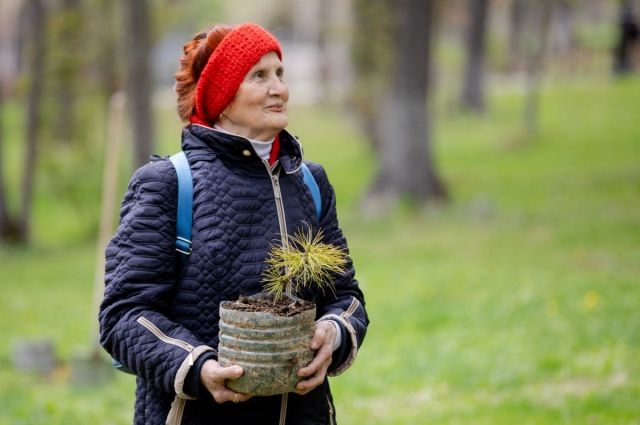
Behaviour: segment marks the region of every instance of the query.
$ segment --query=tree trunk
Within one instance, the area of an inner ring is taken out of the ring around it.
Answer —
[[[45,59],[45,10],[42,0],[29,0],[25,5],[30,8],[29,12],[30,32],[31,40],[28,54],[29,60],[30,81],[26,112],[25,129],[26,138],[25,143],[24,171],[21,194],[18,241],[27,242],[30,237],[30,228],[34,187],[34,180],[38,147],[38,138],[42,120],[42,102]]]
[[[351,39],[352,63],[355,76],[351,101],[351,106],[355,111],[361,127],[373,151],[378,157],[381,151],[382,141],[378,129],[379,104],[383,102],[383,92],[390,76],[389,66],[391,61],[389,57],[392,27],[392,20],[389,11],[392,7],[388,1],[353,0],[355,28]]]
[[[464,82],[461,98],[461,105],[462,109],[474,111],[480,113],[484,112],[485,108],[484,82],[486,41],[486,26],[488,11],[488,0],[471,0],[468,8],[470,16],[470,24],[467,32],[466,49],[466,64]]]
[[[55,24],[52,37],[57,46],[57,54],[51,58],[52,66],[51,78],[54,90],[57,107],[55,109],[54,121],[52,125],[55,139],[64,142],[70,142],[77,135],[76,120],[76,103],[78,87],[82,82],[78,77],[81,64],[81,56],[77,52],[82,49],[82,19],[81,4],[79,0],[62,0],[58,10],[54,16]]]
[[[526,82],[526,89],[524,113],[524,126],[527,134],[530,136],[537,134],[539,126],[539,94],[547,45],[550,20],[552,9],[552,0],[540,0],[536,2],[537,7],[530,10],[535,12],[533,14],[528,36],[530,38],[529,49],[527,53]]]
[[[565,58],[572,53],[575,47],[575,39],[574,20],[575,6],[573,2],[569,0],[557,1],[554,14],[552,15],[556,18],[551,20],[556,24],[551,26],[554,28],[550,32],[553,34],[550,51],[553,51],[553,57],[560,56]]]
[[[96,66],[95,70],[98,76],[101,92],[104,97],[105,105],[108,105],[113,94],[124,88],[118,76],[118,70],[119,56],[116,54],[118,49],[116,35],[112,28],[119,24],[116,13],[117,3],[110,0],[99,0],[96,9],[96,16],[93,17],[98,23],[96,30],[98,42],[98,54],[94,56],[94,61]]]
[[[508,42],[509,52],[509,69],[514,70],[520,68],[523,56],[523,33],[524,23],[526,19],[525,0],[512,0],[510,8],[509,23],[509,38]]]
[[[17,80],[19,61],[20,35],[24,30],[20,29],[20,24],[28,25],[25,19],[27,8],[19,4],[5,4],[0,9],[3,14],[2,19],[4,25],[0,30],[0,49],[4,43],[5,55],[1,57],[0,61],[7,61],[8,66],[0,74],[0,240],[5,241],[15,240],[18,232],[18,226],[10,211],[8,203],[7,183],[5,169],[5,145],[7,138],[5,123],[5,103]]]
[[[4,158],[4,111],[4,81],[0,80],[0,240],[4,240],[8,235],[10,226],[9,219],[9,214],[7,204],[7,195],[5,189]]]
[[[392,64],[390,84],[378,118],[380,138],[382,143],[379,159],[382,167],[370,193],[370,197],[391,198],[407,197],[419,201],[446,198],[446,191],[435,170],[431,149],[430,121],[427,106],[431,43],[431,31],[433,20],[434,2],[425,0],[402,0],[394,2],[397,19],[394,23],[393,44],[392,50],[395,55]]]
[[[614,74],[619,76],[627,74],[633,71],[633,65],[631,52],[633,45],[637,43],[640,38],[640,26],[634,14],[632,0],[620,0],[619,13],[617,25],[618,37],[613,53],[613,70]]]
[[[152,152],[154,139],[151,101],[152,91],[152,76],[150,72],[150,55],[151,51],[150,16],[147,0],[139,0],[133,1],[125,0],[124,4],[126,16],[126,25],[125,48],[127,59],[127,94],[132,122],[135,152],[134,156],[136,164],[140,166],[148,162]]]

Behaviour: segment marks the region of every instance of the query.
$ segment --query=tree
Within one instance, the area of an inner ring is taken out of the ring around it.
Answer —
[[[96,0],[96,5],[92,9],[95,16],[91,17],[96,24],[94,28],[97,43],[92,61],[95,66],[94,72],[98,75],[98,80],[99,90],[106,106],[108,105],[113,94],[123,89],[121,64],[122,60],[118,54],[118,34],[112,29],[122,24],[117,8],[119,3],[109,0]]]
[[[124,5],[126,17],[125,48],[127,58],[126,89],[133,127],[135,163],[140,166],[147,162],[152,152],[154,136],[151,104],[152,88],[152,80],[150,72],[151,39],[150,26],[150,11],[146,0],[138,0],[134,1],[124,0]]]
[[[466,48],[466,64],[465,68],[463,88],[461,96],[461,107],[464,109],[482,113],[485,109],[484,77],[485,69],[486,33],[488,9],[488,0],[471,0],[468,7],[470,24],[467,31]]]
[[[547,42],[550,22],[553,4],[551,0],[540,0],[534,2],[530,0],[527,9],[529,17],[529,26],[526,39],[528,41],[526,47],[526,89],[524,113],[523,116],[526,133],[530,136],[537,133],[539,125],[539,95],[542,76],[547,48]]]
[[[512,0],[509,10],[509,29],[508,40],[509,62],[509,66],[512,70],[518,68],[521,63],[523,55],[523,31],[525,19],[525,2],[528,0]]]
[[[4,172],[4,104],[5,93],[4,82],[0,80],[0,239],[4,239],[10,232],[8,230],[10,226],[9,218],[9,214],[7,206],[7,197],[5,189]]]
[[[76,104],[77,96],[80,91],[80,85],[84,83],[79,78],[83,55],[79,55],[77,51],[82,51],[83,35],[83,26],[82,5],[80,0],[62,0],[58,3],[57,10],[49,16],[51,28],[49,39],[50,43],[47,47],[50,52],[49,78],[52,86],[55,105],[63,105],[55,108],[55,115],[49,117],[55,140],[68,143],[75,138],[78,133],[76,111]]]
[[[434,24],[434,0],[400,0],[388,3],[387,13],[391,16],[390,72],[377,113],[376,128],[380,145],[378,156],[380,166],[378,174],[368,196],[369,201],[381,201],[393,200],[404,197],[418,201],[424,201],[428,199],[441,200],[447,197],[446,191],[435,170],[435,163],[431,149],[431,125],[427,103],[428,103],[432,29]]]
[[[30,227],[37,155],[39,134],[42,121],[42,98],[46,49],[45,44],[45,10],[42,0],[29,0],[24,3],[21,15],[24,25],[31,29],[24,39],[25,56],[27,64],[29,88],[26,105],[25,120],[25,144],[23,169],[18,216],[11,216],[7,203],[7,198],[2,177],[3,166],[0,166],[0,235],[2,239],[22,243],[27,242],[30,236]],[[0,154],[0,164],[4,158]]]
[[[632,47],[637,44],[640,37],[640,26],[634,14],[633,5],[631,0],[620,0],[617,25],[618,37],[613,53],[614,57],[613,66],[613,73],[618,76],[627,74],[633,71],[633,66]]]
[[[352,59],[355,77],[352,98],[350,103],[372,149],[379,157],[382,143],[381,136],[377,126],[377,121],[380,114],[379,106],[383,100],[383,92],[388,81],[391,58],[392,19],[387,11],[389,6],[386,1],[354,0],[354,16],[355,20],[352,41]]]

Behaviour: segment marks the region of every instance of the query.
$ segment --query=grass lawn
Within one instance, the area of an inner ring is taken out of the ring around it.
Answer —
[[[438,167],[452,194],[451,202],[417,211],[401,205],[391,217],[364,219],[358,209],[359,195],[374,172],[374,160],[360,134],[337,111],[300,109],[291,112],[291,129],[302,139],[307,157],[324,163],[337,190],[341,223],[348,238],[372,322],[357,362],[348,372],[332,381],[340,424],[640,424],[640,103],[640,79],[550,85],[542,97],[540,134],[527,140],[518,132],[522,99],[513,93],[491,98],[491,113],[482,118],[439,112],[435,130]],[[4,290],[0,302],[0,424],[130,424],[134,379],[120,374],[100,388],[69,385],[72,359],[90,348],[94,322],[91,302],[95,255],[95,242],[59,239],[49,218],[68,207],[53,204],[38,211],[36,228],[49,228],[33,249],[0,248],[0,268]],[[60,363],[54,374],[47,377],[17,372],[11,366],[11,349],[19,339],[48,338],[54,342]],[[163,154],[175,151],[176,122],[163,120]]]

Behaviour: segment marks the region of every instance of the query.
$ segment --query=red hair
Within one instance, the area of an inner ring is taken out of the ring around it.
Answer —
[[[174,89],[177,95],[177,106],[178,114],[181,120],[188,122],[196,109],[196,90],[199,78],[211,55],[222,40],[234,27],[227,25],[217,25],[207,31],[200,32],[194,36],[192,40],[187,43],[183,46],[183,55],[180,59],[180,69],[175,75],[175,81]]]

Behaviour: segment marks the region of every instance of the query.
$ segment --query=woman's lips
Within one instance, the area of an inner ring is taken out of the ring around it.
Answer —
[[[276,105],[271,105],[267,106],[267,109],[273,112],[283,112],[284,108],[284,105],[282,104],[274,104]]]

